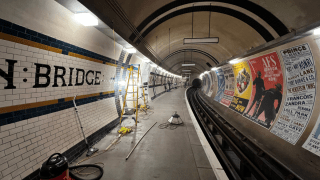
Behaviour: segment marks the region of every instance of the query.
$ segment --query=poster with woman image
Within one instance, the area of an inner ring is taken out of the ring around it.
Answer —
[[[254,122],[268,129],[269,129],[273,122],[279,110],[281,104],[282,94],[283,80],[283,76],[281,68],[280,61],[276,52],[271,53],[257,57],[247,61],[250,67],[253,83],[251,95],[248,105],[243,115],[244,116]]]
[[[226,65],[221,67],[224,73],[225,83],[225,88],[223,98],[222,98],[220,103],[228,107],[229,107],[233,98],[234,92],[234,83],[235,81],[233,72],[232,67],[232,65]]]
[[[246,61],[238,63],[232,66],[235,78],[234,89],[234,96],[230,105],[229,108],[241,114],[243,114],[244,111],[247,106],[248,103],[251,95],[252,86],[250,68],[247,62]]]

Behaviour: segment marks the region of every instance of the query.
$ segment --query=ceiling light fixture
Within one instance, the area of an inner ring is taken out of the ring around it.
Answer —
[[[134,48],[130,48],[126,49],[126,47],[124,50],[131,54],[133,54],[137,52],[138,51]]]
[[[214,71],[218,69],[217,67],[214,67],[210,70]]]
[[[320,35],[320,28],[316,29],[314,31],[314,35]]]
[[[195,64],[182,64],[182,66],[195,66]]]
[[[141,59],[145,62],[149,62],[151,61],[147,58],[146,58]]]
[[[219,43],[219,38],[217,37],[213,37],[209,38],[184,38],[183,43],[184,44],[206,44]]]
[[[97,26],[98,24],[98,19],[89,13],[78,13],[76,14],[75,15],[75,19],[80,23],[85,26]]]
[[[228,62],[231,64],[236,64],[240,62],[241,60],[237,58],[238,59],[235,59]]]
[[[185,72],[190,72],[192,70],[181,70]]]

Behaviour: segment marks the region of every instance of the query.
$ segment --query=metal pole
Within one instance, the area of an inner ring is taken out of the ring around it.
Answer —
[[[89,149],[89,146],[84,133],[80,118],[78,114],[78,111],[75,101],[77,95],[75,95],[73,101],[75,109],[76,114],[80,125],[83,136],[88,149]]]
[[[147,131],[141,138],[133,148],[130,152],[126,158],[126,160],[127,160],[136,147],[143,138],[149,131],[157,122],[155,122]]]

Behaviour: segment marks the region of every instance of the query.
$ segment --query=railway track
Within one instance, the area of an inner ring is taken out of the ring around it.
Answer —
[[[240,180],[296,180],[301,179],[282,164],[275,159],[274,159],[257,146],[224,119],[213,109],[207,105],[198,92],[199,90],[195,88],[189,88],[187,91],[187,97],[194,114],[196,117],[208,141],[223,167],[229,179]]]

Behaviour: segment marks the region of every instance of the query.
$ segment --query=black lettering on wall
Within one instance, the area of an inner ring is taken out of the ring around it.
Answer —
[[[14,69],[14,64],[18,62],[15,60],[7,60],[6,58],[6,62],[8,62],[8,73],[5,73],[1,68],[0,71],[0,76],[4,78],[7,82],[7,86],[4,87],[4,89],[16,89],[16,86],[13,85],[13,81]]]
[[[70,71],[69,82],[68,86],[73,86],[72,83],[72,76],[73,70],[74,68],[69,67]]]
[[[34,63],[36,66],[35,82],[35,86],[34,84],[33,88],[44,88],[48,86],[49,86],[50,82],[50,78],[49,75],[51,71],[51,67],[49,65]],[[48,80],[47,81],[45,84],[41,84],[39,83],[39,79],[40,77],[44,77]],[[47,71],[45,74],[41,74],[40,72],[40,68],[42,67],[47,69]]]
[[[65,86],[67,86],[65,82],[65,80],[63,76],[66,74],[66,69],[64,67],[60,66],[53,66],[55,67],[54,82],[53,86],[51,87],[58,87],[57,80],[57,78],[61,78],[63,83],[62,82],[62,87]],[[59,69],[63,70],[63,73],[60,75],[58,75],[58,71]]]
[[[77,71],[76,82],[75,86],[79,86],[84,84],[84,79],[85,71],[82,69],[80,69],[76,68]],[[82,80],[79,84],[78,80],[79,82],[79,72],[82,72]]]
[[[100,85],[99,77],[96,75],[101,74],[101,71],[96,71],[95,80],[95,84],[93,85]]]
[[[86,73],[86,81],[88,85],[92,85],[94,80],[93,81],[93,78],[91,82],[88,81],[88,74],[91,73],[94,75],[94,71],[90,70]]]

